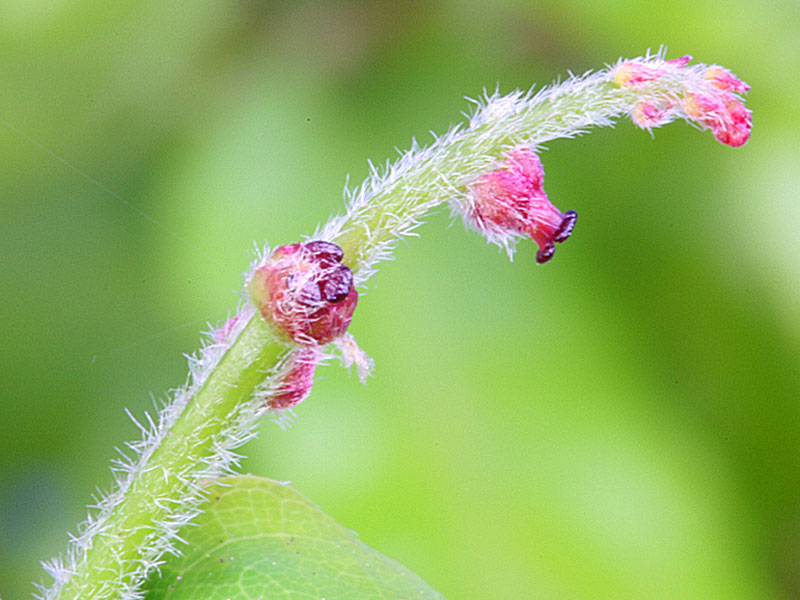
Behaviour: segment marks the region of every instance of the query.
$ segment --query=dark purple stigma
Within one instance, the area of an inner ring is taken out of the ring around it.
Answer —
[[[320,240],[303,243],[303,248],[317,259],[327,261],[339,263],[343,259],[344,253],[341,247],[333,243]]]
[[[342,301],[346,298],[353,286],[353,275],[350,269],[344,265],[340,265],[330,274],[326,273],[320,284],[321,293],[325,300],[332,303],[337,303]]]
[[[554,255],[555,251],[555,246],[553,243],[549,243],[537,251],[536,260],[538,264],[543,264],[551,260]]]
[[[577,212],[573,210],[570,210],[565,213],[561,224],[555,233],[553,240],[560,243],[566,241],[570,236],[576,223],[578,217]]]
[[[341,263],[344,254],[342,249],[336,244],[325,241],[318,240],[301,244],[303,250],[308,259],[319,264],[320,270],[317,276],[312,280],[307,282],[297,293],[297,297],[300,302],[309,306],[317,306],[324,302],[335,304],[344,300],[350,292],[353,286],[353,275],[350,269]],[[291,288],[297,276],[293,275],[289,277],[289,287]]]

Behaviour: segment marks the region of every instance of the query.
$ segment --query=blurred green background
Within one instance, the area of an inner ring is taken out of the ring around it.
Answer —
[[[114,448],[138,436],[124,409],[140,416],[187,375],[183,353],[195,350],[206,322],[218,323],[234,307],[253,244],[294,242],[339,209],[346,174],[356,184],[368,173],[367,158],[380,163],[411,142],[445,130],[485,87],[511,91],[668,45],[670,58],[686,54],[731,68],[752,86],[753,137],[744,148],[732,149],[680,122],[657,131],[654,139],[627,123],[571,141],[556,141],[543,156],[550,200],[581,215],[574,235],[546,266],[535,265],[533,243],[523,244],[514,263],[441,210],[372,279],[350,328],[378,365],[367,388],[337,365],[319,369],[320,380],[288,432],[269,422],[247,448],[246,471],[291,482],[367,543],[406,564],[450,599],[800,598],[800,114],[796,92],[800,75],[800,7],[795,0],[756,3],[707,0],[669,2],[341,2],[5,0],[0,5],[0,353],[0,593],[6,600],[28,597],[43,574],[37,563],[61,552],[96,487],[108,488]]]

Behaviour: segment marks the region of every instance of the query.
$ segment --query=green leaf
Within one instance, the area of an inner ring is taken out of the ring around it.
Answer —
[[[146,600],[181,600],[185,599],[226,600],[246,599],[317,600],[444,599],[441,595],[399,563],[381,554],[360,542],[353,532],[341,526],[306,498],[288,486],[264,478],[241,476],[226,478],[212,486],[203,513],[180,533],[186,541],[182,556],[170,557],[160,570],[160,576],[153,577],[146,587]]]

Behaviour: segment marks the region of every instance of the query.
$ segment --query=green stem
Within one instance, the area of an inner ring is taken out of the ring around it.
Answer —
[[[170,509],[182,510],[180,503],[174,501],[185,496],[187,484],[186,474],[214,453],[213,441],[235,417],[237,410],[251,395],[254,389],[277,362],[287,346],[278,342],[265,321],[256,315],[248,324],[177,420],[130,486],[123,500],[109,517],[102,536],[98,536],[60,595],[61,599],[106,597],[110,590],[119,589],[120,579],[119,567],[132,564],[140,557],[140,549],[156,523],[170,518]],[[154,502],[160,499],[167,502]]]
[[[635,90],[623,89],[599,75],[577,92],[564,85],[535,102],[521,102],[514,113],[487,119],[482,124],[465,128],[456,134],[441,137],[426,149],[410,151],[419,159],[410,162],[400,175],[373,185],[368,201],[356,206],[347,214],[347,222],[332,240],[344,250],[346,264],[356,273],[367,265],[371,266],[380,247],[405,235],[397,232],[412,229],[426,213],[456,196],[466,194],[471,181],[493,167],[492,163],[510,148],[520,145],[538,145],[563,136],[565,131],[573,135],[592,127],[611,123],[630,109],[644,92],[657,85],[645,86]]]

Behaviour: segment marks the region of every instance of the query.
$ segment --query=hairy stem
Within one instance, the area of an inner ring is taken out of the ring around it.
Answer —
[[[135,567],[141,548],[152,541],[155,525],[173,517],[173,512],[182,510],[181,502],[188,490],[195,487],[196,479],[191,477],[193,471],[213,449],[214,444],[220,433],[235,420],[236,411],[275,365],[286,347],[277,341],[265,321],[254,317],[226,353],[149,458],[146,465],[131,482],[123,498],[105,523],[102,536],[98,537],[77,566],[77,570],[62,590],[60,598],[103,598],[131,583],[137,572],[119,573],[119,566]]]
[[[345,262],[363,283],[373,272],[373,264],[389,257],[389,252],[398,239],[411,234],[427,212],[444,203],[454,203],[467,195],[470,182],[493,167],[500,157],[513,147],[524,145],[534,147],[556,138],[576,136],[593,127],[611,125],[617,118],[628,113],[641,96],[657,86],[664,87],[664,82],[656,82],[635,90],[621,88],[610,81],[609,70],[575,79],[542,90],[535,94],[517,92],[507,96],[492,95],[476,103],[478,108],[472,116],[468,127],[456,127],[426,148],[419,148],[416,144],[394,165],[390,166],[382,173],[373,168],[372,176],[354,193],[347,214],[329,222],[321,236],[338,244],[345,252]]]

